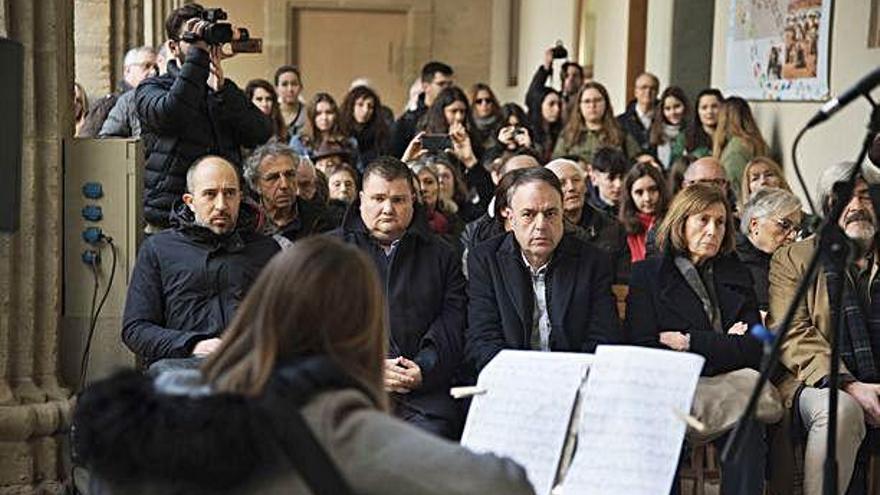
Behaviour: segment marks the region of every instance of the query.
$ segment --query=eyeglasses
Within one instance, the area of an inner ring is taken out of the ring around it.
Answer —
[[[688,185],[701,184],[712,185],[722,189],[725,189],[727,185],[727,179],[723,178],[716,179],[700,179],[692,180],[688,181]]]
[[[785,236],[789,236],[793,234],[797,236],[800,235],[800,225],[786,218],[778,218],[773,220]]]
[[[480,105],[484,104],[488,104],[492,103],[492,100],[489,98],[478,98],[474,100],[475,104]]]
[[[296,171],[291,169],[282,171],[269,173],[263,176],[262,179],[267,182],[277,182],[282,176],[287,181],[293,181],[296,176]]]

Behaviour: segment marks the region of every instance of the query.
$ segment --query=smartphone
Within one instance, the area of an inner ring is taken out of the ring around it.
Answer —
[[[425,134],[421,139],[422,148],[427,150],[431,153],[441,153],[448,149],[452,149],[452,142],[450,136],[446,134]]]
[[[262,38],[250,38],[246,40],[234,40],[230,41],[231,48],[233,53],[262,53]]]

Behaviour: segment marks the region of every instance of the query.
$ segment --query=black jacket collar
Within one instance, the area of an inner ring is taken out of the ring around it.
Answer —
[[[347,234],[353,234],[367,236],[371,236],[369,231],[361,218],[360,209],[361,202],[358,196],[349,206],[343,218],[341,228]],[[412,235],[424,239],[428,239],[432,236],[424,209],[419,203],[415,203],[414,208],[413,217],[409,225],[404,234],[404,236]]]
[[[228,233],[221,235],[215,234],[211,229],[195,224],[195,215],[183,201],[176,201],[170,215],[171,226],[191,241],[217,248],[224,248],[228,251],[233,252],[242,250],[245,244],[253,238],[258,216],[256,209],[246,202],[241,202],[235,229]]]

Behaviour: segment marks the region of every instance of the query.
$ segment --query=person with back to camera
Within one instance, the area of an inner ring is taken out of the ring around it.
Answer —
[[[460,494],[525,495],[534,493],[523,469],[509,460],[473,452],[401,422],[388,414],[389,400],[382,386],[386,346],[386,311],[380,279],[368,255],[329,237],[316,237],[302,241],[273,259],[262,273],[223,336],[224,343],[199,370],[168,372],[153,381],[135,373],[120,374],[92,386],[79,398],[74,419],[74,450],[91,474],[91,493],[131,495],[181,493],[192,495],[307,494],[455,495]]]
[[[178,63],[169,63],[169,71],[162,76],[146,79],[136,88],[135,99],[146,147],[144,210],[148,232],[156,232],[170,225],[169,215],[173,203],[186,190],[186,172],[193,161],[206,154],[215,154],[240,167],[242,147],[255,147],[266,142],[272,135],[272,121],[252,104],[234,82],[225,77],[221,63],[223,56],[220,45],[209,46],[201,37],[209,23],[200,18],[205,9],[198,4],[187,4],[173,11],[165,22],[166,35],[171,39],[170,48]]]

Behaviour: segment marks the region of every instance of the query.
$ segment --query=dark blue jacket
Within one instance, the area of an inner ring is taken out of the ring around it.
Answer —
[[[462,363],[463,351],[463,337],[466,315],[465,280],[462,273],[461,262],[454,249],[439,237],[430,232],[421,209],[417,207],[412,223],[389,258],[370,235],[360,216],[360,202],[357,198],[347,211],[341,229],[336,230],[331,234],[361,249],[373,259],[383,282],[387,299],[390,328],[389,357],[403,356],[416,362],[422,370],[423,384],[419,390],[393,397],[422,412],[452,421],[458,417],[458,410],[449,395],[449,388]]]
[[[468,255],[468,328],[466,333],[468,357],[479,371],[502,349],[529,349],[533,322],[534,293],[530,274],[513,233],[508,233],[477,245]],[[550,262],[546,276],[547,304],[551,324],[550,347],[552,351],[593,352],[598,344],[610,344],[622,341],[615,299],[611,291],[612,271],[607,255],[598,248],[579,239],[573,233],[565,233]]]
[[[744,368],[759,368],[762,354],[761,343],[749,335],[730,335],[725,332],[735,323],[741,321],[751,326],[761,322],[749,270],[733,255],[717,257],[714,261],[714,280],[724,333],[718,333],[713,330],[699,298],[676,267],[671,255],[666,254],[635,263],[632,267],[627,303],[626,326],[628,340],[633,344],[667,349],[659,341],[659,332],[664,331],[680,331],[690,334],[690,351],[707,358],[702,374],[709,376]]]
[[[279,249],[275,241],[252,232],[253,213],[243,204],[236,230],[226,236],[218,236],[206,228],[194,225],[192,212],[180,202],[172,217],[176,227],[150,236],[141,246],[128,289],[123,319],[122,339],[127,346],[148,364],[160,359],[188,357],[198,341],[218,336],[231,321],[234,313],[262,268]]]
[[[144,80],[136,89],[135,98],[138,116],[141,123],[146,155],[145,173],[144,214],[148,223],[164,227],[169,226],[169,216],[173,203],[186,191],[186,171],[195,160],[205,155],[212,154],[224,157],[241,169],[241,147],[253,148],[266,142],[272,135],[272,122],[255,107],[233,81],[226,79],[220,92],[214,92],[207,84],[209,72],[209,54],[193,46],[186,55],[186,61],[178,71],[176,64],[170,64],[167,74]]]

